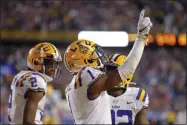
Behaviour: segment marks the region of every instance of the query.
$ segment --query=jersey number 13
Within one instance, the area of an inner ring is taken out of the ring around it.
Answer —
[[[111,110],[112,125],[118,124],[119,125],[132,125],[132,111],[130,110],[116,110],[118,111]],[[124,117],[122,116],[127,116],[128,117],[128,121],[124,122],[126,121],[123,122],[115,123],[116,122],[116,118],[119,117]]]

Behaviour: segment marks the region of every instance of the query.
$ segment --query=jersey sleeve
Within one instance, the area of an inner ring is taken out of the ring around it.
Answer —
[[[149,102],[149,97],[147,93],[144,89],[140,88],[139,88],[136,96],[137,104],[137,110],[145,109],[148,108]]]
[[[40,74],[36,73],[27,73],[29,74],[25,74],[21,79],[23,81],[21,81],[23,85],[28,89],[26,90],[41,91],[45,92],[46,90],[47,84],[44,79]]]
[[[76,76],[75,89],[76,89],[82,86],[87,86],[94,82],[95,81],[102,75],[105,73],[97,69],[90,67],[85,67],[81,70],[80,70]]]

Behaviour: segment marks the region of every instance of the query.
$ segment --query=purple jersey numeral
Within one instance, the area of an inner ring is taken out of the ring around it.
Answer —
[[[111,110],[111,113],[112,125],[118,124],[119,125],[132,125],[132,115],[133,115],[131,110],[117,110],[117,111],[116,114],[117,112],[117,117],[121,117],[126,116],[128,117],[128,121],[121,122],[117,123],[115,123],[115,111],[113,110]]]
[[[95,78],[91,72],[92,71],[88,70],[87,71],[91,77],[93,81],[94,78],[95,80]]]

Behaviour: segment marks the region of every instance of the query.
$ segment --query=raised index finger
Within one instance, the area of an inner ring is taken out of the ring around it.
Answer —
[[[145,10],[143,9],[140,14],[139,19],[140,20],[138,21],[143,20],[144,16]]]

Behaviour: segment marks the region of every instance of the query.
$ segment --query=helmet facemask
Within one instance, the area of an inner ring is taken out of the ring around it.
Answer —
[[[44,58],[43,61],[42,72],[47,75],[55,79],[59,77],[61,70],[60,71],[60,66],[62,62],[61,60],[55,60],[52,58]]]
[[[98,68],[102,69],[103,67],[104,69],[104,65],[106,65],[109,61],[108,55],[105,53],[101,46],[100,46],[96,44],[95,45],[95,50],[94,50],[90,58],[91,59],[87,61],[92,61],[92,62],[96,60],[97,60],[98,66]],[[95,54],[97,55],[97,58],[93,58],[93,56],[92,55]]]

